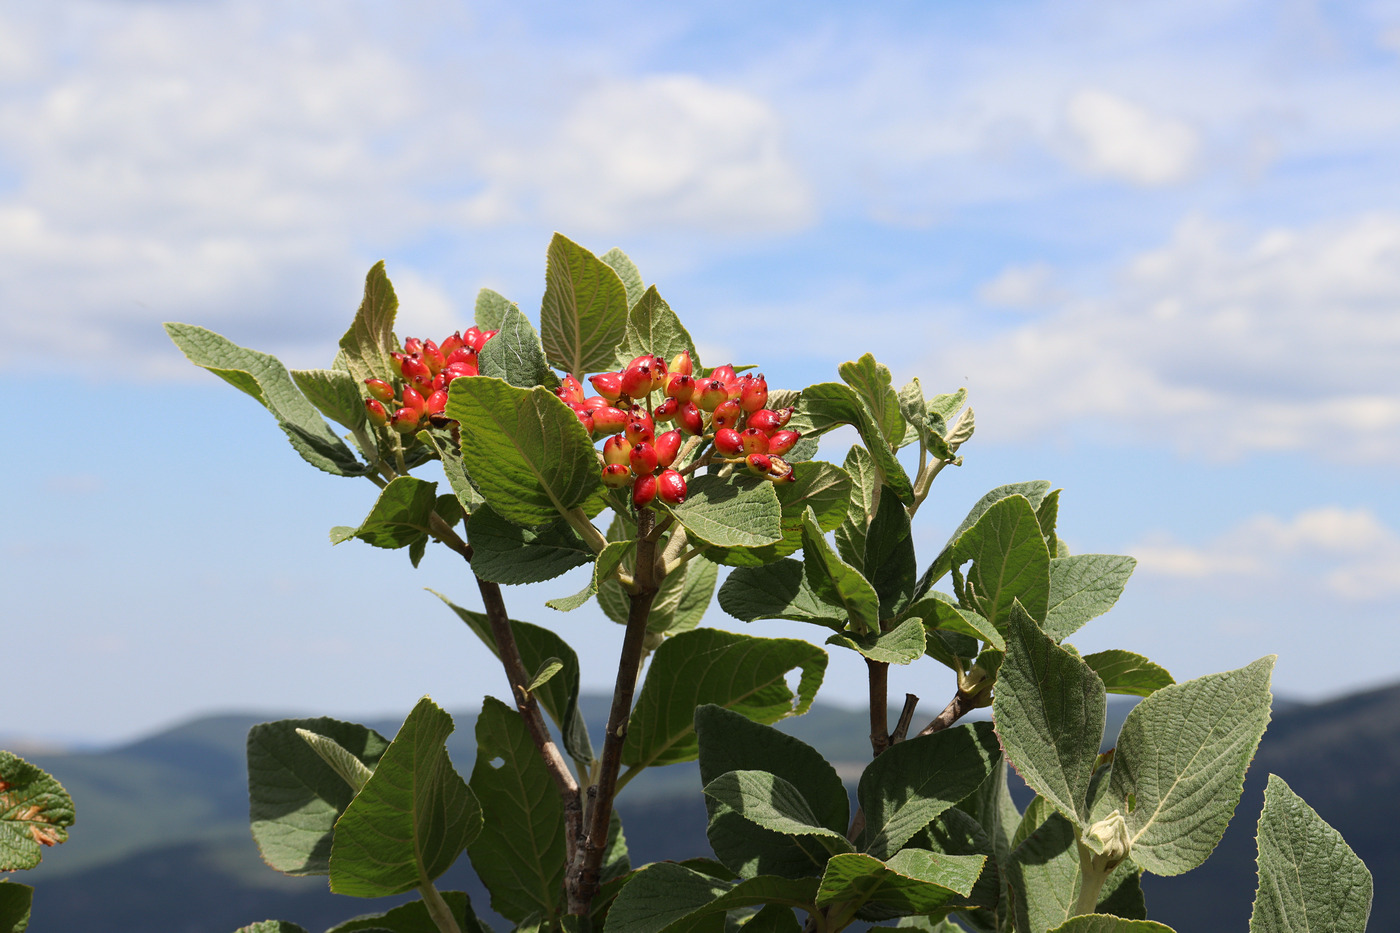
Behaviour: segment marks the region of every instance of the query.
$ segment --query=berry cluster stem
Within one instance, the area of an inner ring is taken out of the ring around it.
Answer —
[[[630,606],[613,695],[597,783],[588,789],[585,834],[570,859],[565,881],[569,914],[586,915],[599,888],[601,867],[606,845],[628,722],[641,663],[650,611],[658,586],[655,575],[656,542],[653,535],[655,516],[649,509],[637,512],[638,537],[634,591],[629,594]]]

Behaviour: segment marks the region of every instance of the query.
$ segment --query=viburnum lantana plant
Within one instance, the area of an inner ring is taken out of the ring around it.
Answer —
[[[369,480],[380,494],[359,525],[332,529],[330,538],[407,551],[415,564],[433,541],[461,555],[485,611],[447,604],[502,662],[506,701],[486,697],[476,723],[477,760],[465,781],[446,756],[451,717],[425,697],[391,741],[363,726],[322,718],[260,724],[248,736],[252,834],[270,866],[292,874],[328,874],[331,891],[366,897],[420,892],[410,904],[333,929],[460,932],[486,929],[463,893],[438,893],[433,882],[465,851],[499,914],[521,931],[836,933],[854,923],[894,921],[926,931],[1104,933],[1167,930],[1147,920],[1140,875],[1184,873],[1204,861],[1224,833],[1269,716],[1272,658],[1178,685],[1159,665],[1125,649],[1082,655],[1065,640],[1115,603],[1135,565],[1128,556],[1070,553],[1057,531],[1061,491],[1040,480],[995,488],[977,502],[932,560],[918,561],[910,527],[942,469],[958,464],[975,425],[963,391],[927,396],[917,379],[898,389],[870,354],[839,366],[839,381],[782,391],[740,365],[704,366],[681,320],[620,250],[598,256],[557,234],[550,245],[538,329],[513,303],[488,290],[477,298],[475,327],[437,342],[394,336],[396,298],[381,263],[369,272],[363,302],[328,369],[289,372],[275,359],[188,324],[166,325],[185,355],[263,403],[303,458],[326,473]],[[1370,906],[1370,874],[1330,827],[1273,777],[1259,828],[1260,883],[1251,929],[1268,933],[1319,929],[1363,930]],[[821,644],[702,627],[724,566],[719,608],[740,620],[788,619],[813,624],[834,650],[856,652],[869,672],[871,760],[851,794],[830,762],[772,724],[809,709],[828,664]],[[698,759],[711,853],[674,852],[676,860],[632,867],[614,800],[645,769]],[[593,599],[623,627],[607,729],[597,748],[579,711],[580,662],[566,640],[570,611]],[[552,602],[554,625],[510,619],[501,587],[535,584],[586,564],[592,569],[581,592]],[[889,665],[925,664],[942,709],[919,729],[912,694],[893,724],[887,714]],[[1102,754],[1107,692],[1140,696],[1112,750]],[[860,436],[839,465],[814,459],[821,435],[847,424]],[[1008,795],[1008,765],[1037,793],[1024,811]],[[436,459],[449,488],[413,473]],[[299,930],[292,922],[266,921],[245,930]],[[993,721],[959,722],[990,705]]]

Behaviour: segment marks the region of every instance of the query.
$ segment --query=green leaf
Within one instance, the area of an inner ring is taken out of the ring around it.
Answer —
[[[309,933],[304,927],[289,921],[271,920],[266,920],[238,928],[234,933]]]
[[[297,734],[351,788],[353,792],[358,793],[373,774],[373,770],[351,752],[329,737],[298,727]]]
[[[1031,618],[1038,621],[1044,618],[1049,594],[1049,555],[1031,504],[1024,496],[1007,497],[991,506],[954,546],[952,559],[956,567],[971,559],[972,565],[967,574],[967,582],[973,594],[972,599],[979,613],[1004,634],[1013,603],[1018,601]]]
[[[782,539],[775,544],[757,548],[710,548],[705,555],[718,563],[734,566],[755,566],[769,563],[793,553],[802,546],[803,518],[808,507],[812,508],[823,531],[830,531],[839,525],[847,513],[850,494],[850,480],[844,470],[822,461],[810,461],[797,468],[795,481],[774,485],[779,503]]]
[[[648,622],[648,633],[673,635],[695,628],[708,608],[713,596],[718,573],[718,566],[702,556],[696,556],[670,573],[663,581],[653,602]]]
[[[518,305],[491,289],[482,287],[478,293],[474,307],[474,323],[481,330],[499,330],[511,310],[518,310]]]
[[[1250,924],[1250,933],[1313,933],[1318,930],[1340,933],[1364,933],[1371,909],[1373,882],[1370,872],[1338,833],[1276,775],[1270,773],[1257,832],[1259,881]]]
[[[978,655],[979,641],[959,632],[930,629],[926,628],[926,644],[925,653],[950,669],[962,673],[966,673]]]
[[[1176,933],[1171,928],[1163,924],[1146,920],[1131,920],[1100,914],[1088,914],[1073,917],[1048,933]]]
[[[1099,807],[1104,813],[1116,808],[1125,816],[1132,839],[1131,858],[1145,869],[1159,875],[1177,875],[1201,864],[1218,843],[1239,800],[1246,770],[1270,718],[1270,677],[1276,657],[1267,656],[1243,668],[1161,688],[1133,707],[1120,731],[1107,799]]]
[[[33,889],[25,884],[0,881],[0,933],[24,933],[29,924]]]
[[[931,594],[910,607],[907,613],[908,617],[921,619],[928,628],[954,632],[985,642],[1000,650],[1005,650],[1005,639],[988,620],[976,612],[956,606],[947,595],[934,590]]]
[[[500,332],[486,343],[479,353],[479,371],[482,376],[498,378],[511,385],[521,388],[531,388],[535,386],[557,384],[557,378],[550,370],[538,335],[528,319],[518,308],[511,306],[504,311],[501,322],[494,328]]]
[[[598,555],[591,578],[583,590],[569,597],[548,601],[547,605],[562,611],[570,611],[582,605],[596,593],[600,605],[609,617],[620,624],[625,624],[630,611],[630,601],[615,574],[620,565],[626,572],[631,572],[635,559],[636,540],[611,540]],[[672,579],[668,576],[662,587]],[[631,528],[628,533],[635,533],[635,528]],[[620,524],[615,520],[614,527]]]
[[[848,386],[838,383],[822,383],[803,389],[797,409],[789,424],[789,428],[800,431],[804,436],[816,437],[843,424],[850,424],[856,427],[881,475],[881,482],[892,487],[901,500],[908,504],[913,503],[913,487],[906,472],[891,450],[890,444],[864,401]]]
[[[393,331],[398,305],[398,300],[386,272],[383,260],[374,265],[367,274],[363,299],[350,327],[340,340],[341,358],[357,384],[363,384],[365,379],[376,378],[392,383],[399,374],[391,355],[398,347]]]
[[[594,559],[594,553],[563,517],[533,529],[505,520],[488,504],[475,510],[467,526],[468,539],[473,549],[472,569],[480,579],[505,584],[535,583],[554,578]]]
[[[896,497],[885,492],[880,496],[878,506],[868,528],[863,559],[864,574],[879,596],[879,615],[882,620],[897,617],[908,605],[914,591],[918,572],[908,513]]]
[[[851,844],[846,840],[844,832],[821,825],[800,791],[785,779],[765,771],[735,770],[721,775],[704,785],[704,793],[747,820],[765,829],[789,836],[812,836],[831,853],[853,851]]]
[[[734,570],[719,589],[719,601],[722,609],[736,618],[749,622],[761,619],[784,619],[818,624],[841,631],[848,620],[845,612],[830,605],[818,598],[805,578],[803,562],[793,559],[784,559],[759,567],[741,567]]]
[[[463,466],[459,450],[453,448],[449,439],[432,430],[418,431],[417,438],[434,449],[442,463],[443,470],[465,515],[472,515],[485,501],[470,481]]]
[[[904,665],[913,662],[924,655],[926,644],[925,630],[921,619],[912,618],[900,623],[887,632],[871,632],[863,635],[842,632],[829,637],[825,643],[849,648],[874,661]]]
[[[520,389],[493,378],[479,377],[452,380],[445,414],[460,423],[463,464],[492,508],[507,520],[524,525],[538,525],[552,522],[602,488],[597,456],[588,433],[567,405],[546,388]]]
[[[818,883],[816,879],[788,879],[763,876],[744,881],[732,887],[710,876],[673,862],[662,862],[648,866],[635,874],[619,894],[608,914],[605,933],[659,933],[697,929],[695,921],[705,916],[743,907],[771,904],[810,909],[816,896]]]
[[[856,795],[865,813],[864,852],[885,860],[896,853],[910,838],[946,810],[978,789],[1001,759],[1001,752],[991,723],[977,722],[906,740],[888,748],[864,769]]]
[[[565,667],[558,658],[548,658],[536,672],[526,687],[526,692],[533,693],[547,683]]]
[[[331,892],[371,898],[403,893],[437,878],[450,867],[460,853],[482,831],[482,813],[474,794],[453,768],[444,743],[453,730],[452,718],[425,696],[413,709],[375,768],[373,775],[336,822],[330,857]]]
[[[874,588],[860,573],[841,559],[827,542],[813,514],[809,511],[804,518],[803,543],[803,562],[806,581],[818,598],[845,611],[856,634],[880,631],[880,599]]]
[[[953,562],[953,548],[992,506],[1004,499],[1014,495],[1024,496],[1034,508],[1038,508],[1052,485],[1046,481],[1030,481],[1021,483],[1010,484],[995,488],[984,495],[973,507],[946,543],[943,549],[921,578],[916,593],[921,596],[950,570]]]
[[[993,709],[997,730],[1008,759],[1026,783],[1080,828],[1090,825],[1087,795],[1106,721],[1105,689],[1099,677],[1079,657],[1054,642],[1016,605],[1008,616],[1006,654],[995,685]]]
[[[644,354],[659,355],[668,362],[681,352],[689,352],[694,365],[698,366],[698,355],[692,339],[676,314],[661,297],[653,284],[639,298],[631,299],[631,309],[627,315],[625,338],[617,348],[613,368],[620,370],[635,358]]]
[[[292,875],[328,874],[333,830],[337,819],[346,810],[357,791],[297,733],[301,729],[330,739],[368,768],[375,768],[390,742],[371,728],[323,717],[310,719],[290,719],[256,725],[248,732],[247,749],[251,831],[264,861],[275,870]]]
[[[164,325],[168,335],[191,362],[208,370],[254,398],[274,415],[298,453],[313,466],[336,475],[363,475],[366,469],[323,419],[317,410],[297,388],[285,367],[273,356],[239,346],[212,331],[186,324],[168,323]]]
[[[477,757],[470,784],[488,818],[481,834],[467,846],[472,865],[491,896],[492,910],[517,923],[536,912],[546,919],[554,917],[563,907],[563,881],[565,865],[564,815],[562,802],[519,714],[495,698],[486,697],[476,727]]]
[[[681,505],[667,505],[656,500],[698,541],[721,547],[760,547],[773,544],[782,539],[781,507],[772,483],[763,478],[746,475],[734,475],[726,478],[710,474],[691,477],[687,497]]]
[[[353,431],[366,423],[366,410],[360,386],[347,371],[334,369],[292,370],[290,374],[299,390],[323,415]]]
[[[859,908],[861,919],[880,920],[904,915],[927,913],[970,893],[985,862],[985,856],[951,856],[918,849],[905,849],[883,862],[869,855],[856,853],[836,855],[828,862],[817,897],[818,906],[841,904]]]
[[[839,375],[857,394],[864,403],[881,434],[891,446],[898,447],[903,446],[906,432],[906,424],[901,409],[899,397],[892,386],[891,375],[888,367],[875,361],[873,354],[867,353],[855,361],[843,362],[838,368]]]
[[[620,248],[614,247],[598,258],[615,271],[625,288],[629,307],[634,306],[641,298],[645,289],[643,278],[637,266]]]
[[[386,931],[390,933],[440,933],[422,900],[416,900],[384,912],[361,915],[332,927],[326,933],[367,933],[374,931]],[[440,893],[464,933],[490,933],[489,929],[479,921],[472,909],[468,896],[464,892],[448,891]]]
[[[1121,649],[1111,649],[1084,656],[1083,660],[1101,677],[1108,693],[1131,695],[1146,697],[1162,687],[1175,683],[1171,675],[1163,668],[1141,655]]]
[[[626,287],[616,272],[586,249],[556,233],[550,243],[547,257],[546,286],[541,309],[541,333],[546,357],[553,366],[580,379],[585,374],[613,369],[616,348],[625,340],[628,310]]]
[[[1005,912],[1008,905],[1003,903],[1003,881],[994,843],[988,834],[972,816],[956,806],[947,810],[909,841],[909,848],[925,849],[939,853],[958,856],[979,855],[986,858],[986,863],[971,893],[958,906],[980,907],[989,912],[989,917]]]
[[[728,772],[742,770],[767,771],[787,781],[808,802],[817,824],[843,834],[850,818],[847,792],[835,769],[813,748],[791,736],[716,705],[701,705],[694,714],[702,786]],[[785,877],[800,877],[819,874],[831,853],[813,840],[789,836],[758,827],[715,798],[706,797],[708,817],[707,836],[718,859],[741,876],[778,875]]]
[[[1043,629],[1059,642],[1090,620],[1104,613],[1116,603],[1136,565],[1135,558],[1119,555],[1085,554],[1051,560],[1049,566],[1049,593]]]
[[[800,640],[759,638],[711,629],[698,629],[668,638],[656,652],[630,717],[622,759],[629,769],[663,765],[695,759],[698,749],[694,732],[693,710],[699,705],[713,703],[735,711],[755,721],[769,723],[808,711],[824,674],[828,656],[821,649]],[[785,675],[796,668],[802,670],[796,695],[787,685]]]
[[[1081,878],[1080,861],[1074,826],[1060,814],[1051,810],[1045,820],[1031,832],[1017,848],[1008,865],[1007,875],[1013,898],[1017,929],[1046,930],[1060,924],[1075,914]],[[1101,914],[1115,913],[1115,905],[1127,904],[1128,919],[1139,919],[1145,915],[1139,880],[1140,871],[1129,861],[1125,861],[1106,879],[1095,910]]]
[[[63,843],[68,839],[67,829],[74,823],[74,807],[72,799],[60,783],[42,769],[7,751],[0,751],[0,872],[34,868],[42,859],[41,847]]]
[[[917,377],[902,386],[897,395],[899,408],[906,425],[904,438],[900,446],[904,446],[922,438],[927,443],[930,436],[927,407],[920,382]]]
[[[430,534],[430,519],[437,501],[436,484],[408,476],[398,476],[382,489],[371,511],[358,528],[339,526],[331,530],[330,538],[333,545],[355,538],[377,547],[391,549],[406,547],[427,539]]]
[[[836,530],[834,536],[838,552],[844,561],[859,570],[863,570],[863,561],[868,527],[877,510],[880,490],[880,475],[869,452],[859,445],[852,445],[843,464],[852,484],[847,513]]]
[[[1007,864],[1014,846],[1013,841],[1021,815],[1010,795],[1007,783],[1007,764],[1003,755],[1002,761],[994,766],[987,780],[971,795],[959,802],[958,808],[973,818],[983,829],[991,840],[997,863],[1003,866]]]
[[[560,659],[564,669],[535,692],[535,697],[562,733],[566,751],[585,768],[594,758],[586,724],[579,709],[580,671],[577,654],[558,634],[548,628],[512,619],[510,623],[523,664],[527,670],[538,670],[550,659]],[[487,617],[483,614],[457,606],[441,594],[430,590],[455,612],[499,659],[499,651]]]
[[[1052,558],[1067,556],[1058,553],[1058,538],[1056,531],[1060,490],[1056,489],[1047,494],[1037,508],[1037,520],[1046,539],[1048,549]]]

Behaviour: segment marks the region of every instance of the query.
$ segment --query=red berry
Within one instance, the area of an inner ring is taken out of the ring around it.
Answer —
[[[476,351],[468,347],[464,346],[453,351],[445,356],[445,360],[448,365],[455,363],[468,363],[472,365],[477,365],[478,355]]]
[[[446,360],[452,353],[464,346],[460,332],[454,332],[442,341],[439,346],[439,350]]]
[[[782,482],[792,482],[796,480],[796,472],[791,464],[779,457],[774,456],[769,458],[770,462],[768,473],[768,478],[775,483]]]
[[[599,395],[585,397],[583,400],[583,405],[592,411],[602,408],[607,407],[611,404],[607,399]]]
[[[629,468],[625,465],[619,464],[606,464],[602,470],[602,482],[610,488],[620,488],[632,481],[632,475]]]
[[[426,409],[426,403],[424,397],[412,387],[405,387],[402,396],[402,401],[404,409],[412,409],[416,414],[420,414]]]
[[[621,434],[616,434],[605,441],[603,447],[603,457],[606,464],[618,464],[626,466],[630,464],[629,455],[633,445]]]
[[[669,372],[673,374],[682,374],[688,376],[693,376],[693,363],[688,351],[682,351],[673,358],[669,366]]]
[[[682,433],[678,430],[670,430],[656,437],[654,444],[657,453],[658,465],[662,467],[669,467],[674,461],[679,451],[683,438]]]
[[[391,425],[395,431],[406,435],[416,431],[421,417],[421,409],[411,409],[403,406],[396,411],[391,420]]]
[[[746,421],[746,427],[756,428],[770,435],[780,427],[777,413],[763,407],[750,413]]]
[[[643,406],[637,405],[633,405],[630,414],[630,418],[632,422],[640,423],[648,434],[654,434],[655,430],[655,424],[652,417]]]
[[[654,379],[653,366],[650,357],[644,357],[631,364],[620,375],[620,386],[622,394],[632,398],[639,398],[648,394],[652,389]]]
[[[376,427],[383,427],[388,423],[389,417],[387,411],[381,401],[377,399],[371,398],[365,400],[368,420]]]
[[[747,412],[752,412],[765,408],[768,396],[768,388],[764,376],[760,373],[757,377],[745,383],[741,391],[740,400],[741,407]]]
[[[715,408],[712,417],[712,425],[717,428],[726,427],[731,428],[736,426],[742,413],[739,402],[732,399],[727,399]]]
[[[800,432],[789,430],[781,430],[773,433],[769,440],[769,454],[780,455],[787,453],[801,437]]]
[[[381,402],[388,402],[392,400],[395,395],[394,389],[385,381],[375,378],[371,378],[364,381],[368,391],[373,398]]]
[[[746,428],[740,435],[742,447],[745,454],[766,454],[770,452],[770,445],[769,438],[761,430],[754,428]]]
[[[421,354],[423,360],[434,375],[444,367],[446,360],[435,342],[429,339],[423,343]]]
[[[681,405],[676,418],[676,423],[681,430],[688,435],[695,436],[701,435],[704,430],[703,415],[697,406],[692,402],[686,402]]]
[[[714,442],[716,449],[726,456],[737,456],[744,450],[740,433],[730,428],[722,428],[716,431]]]
[[[561,384],[555,391],[557,396],[567,403],[584,403],[585,397],[581,385],[571,373],[565,376]]]
[[[637,477],[633,485],[633,504],[638,510],[647,507],[655,497],[657,490],[657,478],[653,475],[643,475]]]
[[[403,344],[405,353],[409,355],[417,355],[421,353],[423,345],[421,339],[414,337],[409,337],[404,340]]]
[[[746,458],[746,464],[750,472],[762,476],[767,476],[772,465],[772,460],[768,455],[759,453],[749,454]]]
[[[658,466],[658,455],[654,444],[646,441],[633,445],[629,453],[629,460],[632,471],[639,475],[648,475],[654,473]]]
[[[587,378],[601,397],[602,396],[610,402],[616,402],[622,394],[621,379],[621,373],[611,372],[597,374]]]
[[[444,411],[446,405],[448,400],[448,393],[440,389],[431,394],[426,401],[425,406],[427,414],[438,414]]]
[[[675,372],[668,376],[665,393],[668,397],[684,402],[690,401],[696,389],[696,380],[690,374]]]
[[[479,374],[479,370],[475,362],[470,363],[460,362],[454,362],[447,365],[440,375],[442,375],[448,383],[457,378],[468,376],[475,376]]]
[[[684,502],[687,490],[685,478],[675,470],[668,469],[660,474],[657,481],[658,492],[663,500],[673,505],[678,505]]]
[[[710,378],[719,381],[727,386],[729,384],[737,380],[737,376],[732,366],[727,364],[714,369],[710,374]]]
[[[614,433],[623,431],[631,419],[630,414],[618,408],[604,404],[604,406],[592,409],[595,427],[599,430]]]
[[[701,410],[712,411],[729,397],[723,381],[711,378],[701,381],[692,399]]]
[[[483,343],[481,330],[474,325],[463,332],[462,337],[463,344],[474,351],[479,351],[481,344]]]
[[[595,422],[591,411],[581,405],[570,405],[571,408],[590,435],[594,434],[595,428]]]
[[[679,410],[681,404],[676,398],[667,398],[653,410],[653,415],[654,421],[658,423],[663,423],[671,421],[675,418]]]
[[[400,369],[403,376],[408,379],[416,381],[420,376],[425,377],[430,381],[433,374],[421,358],[414,356],[405,356],[400,363]]]

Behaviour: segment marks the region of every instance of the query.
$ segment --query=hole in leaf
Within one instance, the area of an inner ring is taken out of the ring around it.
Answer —
[[[500,769],[505,763],[503,757],[497,756],[488,761],[488,765],[493,769]]]

